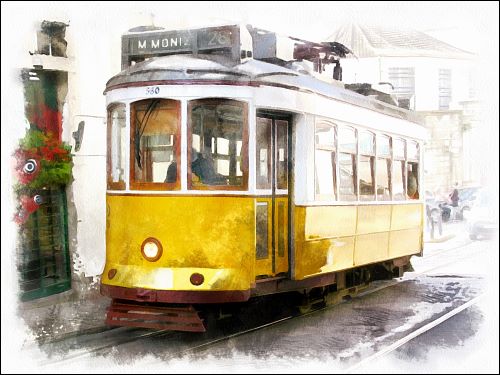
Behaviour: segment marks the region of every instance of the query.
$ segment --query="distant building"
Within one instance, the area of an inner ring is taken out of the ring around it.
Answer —
[[[482,182],[475,164],[480,158],[477,148],[479,125],[475,97],[476,93],[473,76],[476,55],[452,46],[421,32],[409,29],[367,26],[351,23],[340,28],[326,39],[341,43],[351,49],[355,56],[351,55],[341,61],[343,69],[343,82],[347,84],[360,83],[370,83],[374,87],[385,87],[390,89],[399,105],[419,112],[424,116],[425,125],[429,131],[430,139],[426,146],[425,158],[426,190],[449,190],[456,181],[461,185],[474,185]]]

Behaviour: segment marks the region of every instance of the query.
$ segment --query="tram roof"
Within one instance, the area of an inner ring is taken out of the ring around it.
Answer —
[[[317,78],[296,61],[288,67],[284,67],[258,60],[252,59],[236,64],[223,56],[203,55],[194,56],[185,54],[155,57],[129,67],[107,81],[105,92],[116,89],[142,85],[153,85],[168,84],[172,82],[201,83],[206,84],[210,81],[221,83],[250,85],[255,86],[268,85],[317,94],[330,98],[371,109],[391,116],[414,122],[420,123],[420,118],[416,113],[346,89],[342,83],[332,79],[328,82]]]

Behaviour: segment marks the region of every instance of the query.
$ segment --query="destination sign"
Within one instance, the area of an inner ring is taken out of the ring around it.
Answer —
[[[240,31],[239,26],[233,25],[228,26],[223,26],[186,30],[164,30],[145,32],[128,33],[122,36],[122,69],[128,68],[133,60],[142,61],[145,57],[190,53],[194,55],[200,53],[205,54],[209,54],[213,52],[222,53],[237,61],[240,57]]]
[[[192,51],[192,44],[193,35],[188,31],[174,31],[172,32],[164,32],[147,35],[128,36],[128,53],[132,55],[141,55],[145,54],[150,55],[150,54],[174,51]]]
[[[194,30],[182,31],[165,31],[139,35],[124,35],[127,41],[125,47],[129,50],[124,52],[130,55],[145,55],[158,54],[172,52],[183,52],[190,51],[195,52],[209,49],[228,48],[232,47],[233,43],[233,37],[234,27],[229,28],[218,28]]]

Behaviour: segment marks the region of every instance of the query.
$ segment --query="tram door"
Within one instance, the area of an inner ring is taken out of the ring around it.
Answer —
[[[288,229],[289,215],[288,211],[289,199],[288,175],[289,131],[290,117],[265,114],[258,113],[256,123],[256,186],[259,192],[256,202],[256,278],[264,278],[288,273]]]

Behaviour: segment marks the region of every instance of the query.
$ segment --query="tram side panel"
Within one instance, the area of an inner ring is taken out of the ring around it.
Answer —
[[[177,196],[173,197],[125,195],[119,196],[107,195],[107,252],[106,267],[103,273],[103,284],[128,288],[140,288],[156,290],[214,291],[249,290],[255,279],[255,236],[254,199],[244,197],[189,197]],[[163,254],[157,261],[151,262],[142,257],[141,246],[144,240],[151,237],[156,239],[162,244]],[[190,281],[190,277],[194,272],[203,274],[205,281],[200,285],[193,285]],[[115,275],[110,279],[108,272],[112,269],[117,270]]]
[[[295,258],[293,274],[295,279],[300,280],[311,276],[358,267],[363,265],[376,263],[391,259],[420,253],[422,249],[422,204],[410,204],[343,206],[296,206],[295,211]]]

